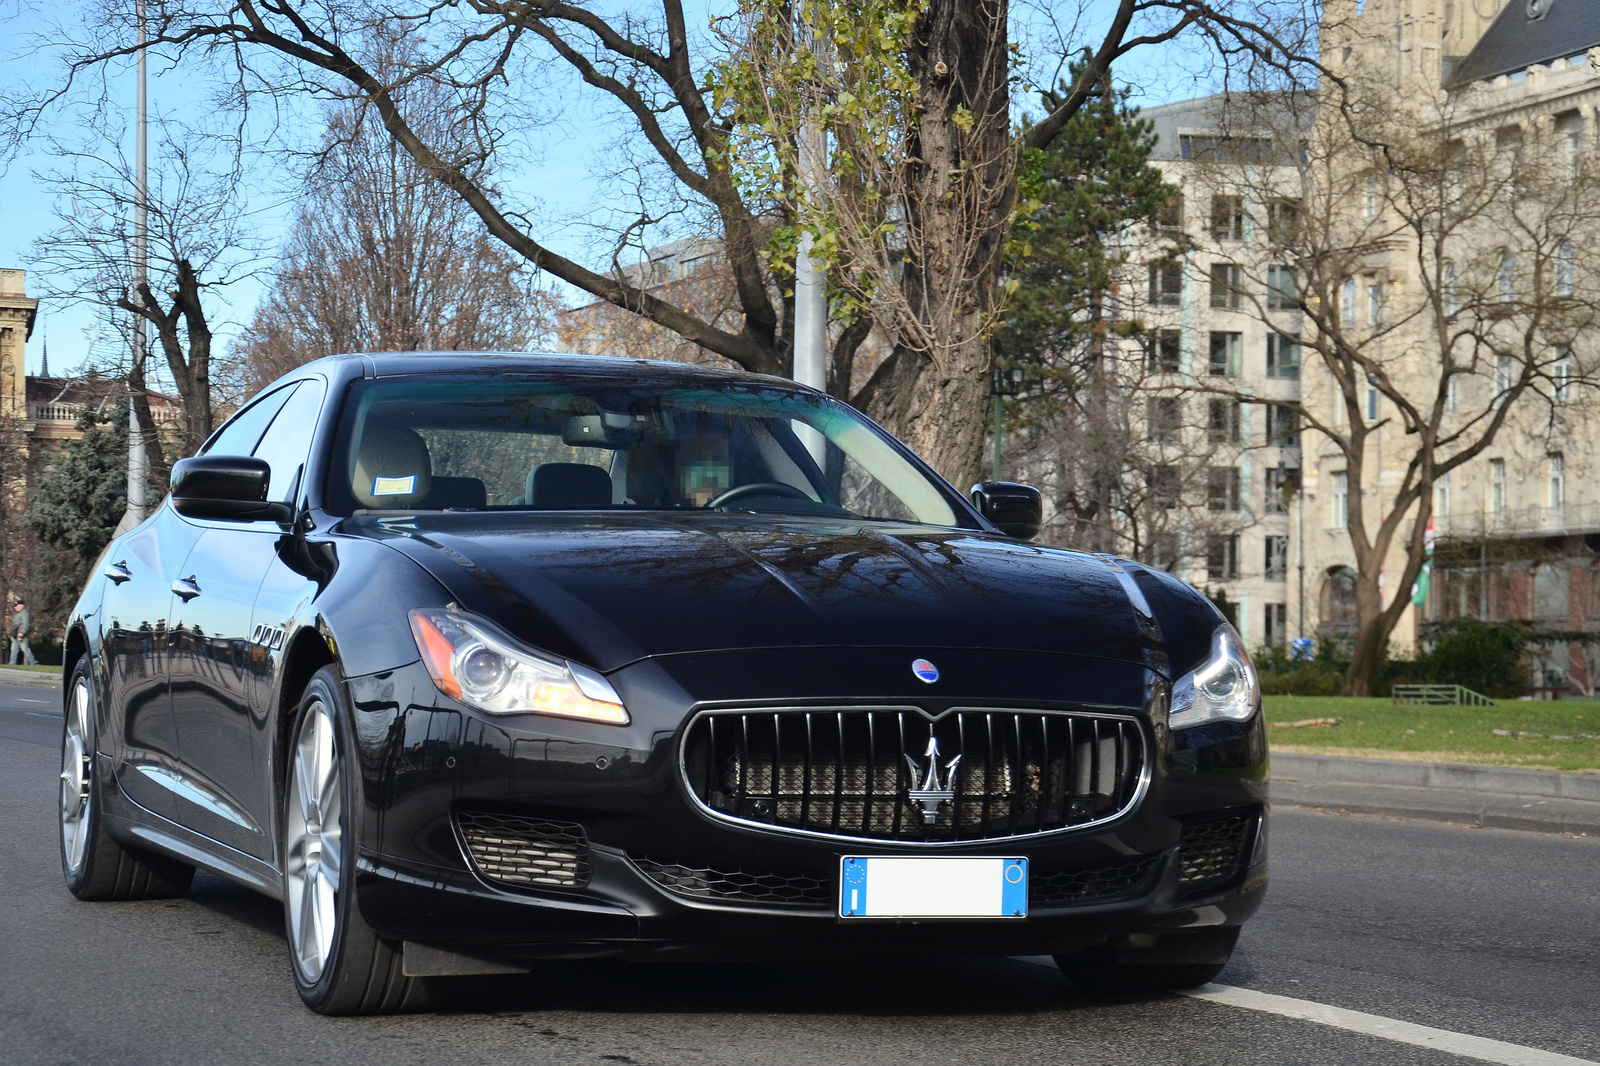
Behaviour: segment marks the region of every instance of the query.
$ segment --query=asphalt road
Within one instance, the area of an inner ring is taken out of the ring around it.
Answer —
[[[926,966],[888,957],[875,967],[559,964],[522,978],[465,981],[451,1009],[434,1015],[362,1019],[323,1019],[302,1008],[289,980],[280,905],[203,873],[184,900],[84,905],[67,895],[59,872],[54,811],[60,722],[56,696],[46,689],[0,686],[0,1063],[466,1063],[477,1062],[810,1064],[1157,1063],[1185,1064],[1464,1063],[1458,1054],[1180,995],[1098,1000],[1077,995],[1053,969],[1025,959]],[[1274,816],[1272,891],[1219,983],[1587,1059],[1600,1059],[1600,840],[1280,811]]]

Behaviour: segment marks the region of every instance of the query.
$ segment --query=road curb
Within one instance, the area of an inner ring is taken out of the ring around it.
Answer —
[[[1472,765],[1281,753],[1272,756],[1272,798],[1279,804],[1532,831],[1600,835],[1600,775]]]
[[[54,689],[59,692],[62,687],[62,679],[59,674],[43,673],[0,667],[0,684],[25,685],[33,687]]]

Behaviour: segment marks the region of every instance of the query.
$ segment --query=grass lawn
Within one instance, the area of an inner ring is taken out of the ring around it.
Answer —
[[[1494,707],[1395,707],[1389,699],[1365,698],[1264,696],[1271,748],[1279,751],[1600,772],[1600,739],[1555,739],[1557,735],[1587,734],[1600,738],[1600,700],[1506,701]],[[1344,719],[1338,726],[1285,728],[1277,723],[1332,717]],[[1543,736],[1495,736],[1496,729]]]
[[[2,665],[0,669],[21,670],[32,672],[60,674],[62,667],[59,665],[36,665],[32,666],[22,665]]]

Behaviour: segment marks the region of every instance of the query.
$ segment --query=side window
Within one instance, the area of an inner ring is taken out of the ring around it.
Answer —
[[[269,499],[282,502],[292,502],[300,480],[297,476],[307,457],[318,414],[321,410],[324,388],[320,381],[303,381],[296,386],[253,452],[254,457],[266,460],[271,468],[268,490]]]
[[[253,452],[268,424],[282,407],[295,388],[291,386],[276,390],[261,398],[234,416],[204,450],[204,454],[212,454],[220,456],[248,456]]]

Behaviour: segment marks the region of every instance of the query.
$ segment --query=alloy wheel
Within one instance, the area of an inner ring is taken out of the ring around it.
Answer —
[[[63,736],[60,800],[60,823],[64,858],[70,875],[76,877],[83,867],[89,836],[93,758],[89,736],[89,691],[87,679],[80,677],[74,686],[67,710]]]
[[[335,724],[325,704],[319,700],[307,706],[291,764],[286,820],[286,852],[285,887],[288,900],[291,954],[304,982],[316,983],[328,962],[334,946],[341,878],[343,788],[335,743]]]

